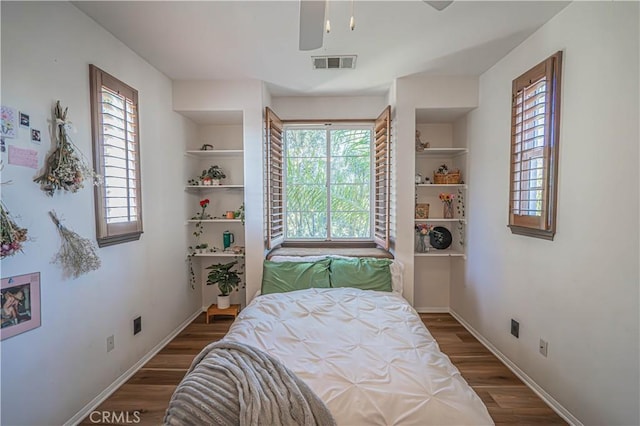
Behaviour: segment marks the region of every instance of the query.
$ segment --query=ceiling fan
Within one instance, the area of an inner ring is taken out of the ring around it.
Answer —
[[[300,25],[299,36],[299,49],[303,51],[313,50],[322,47],[325,27],[325,17],[327,2],[330,0],[300,0],[300,17],[299,21]],[[422,0],[440,12],[451,4],[454,0],[446,1],[440,1]],[[354,25],[352,16],[351,22],[352,30]]]

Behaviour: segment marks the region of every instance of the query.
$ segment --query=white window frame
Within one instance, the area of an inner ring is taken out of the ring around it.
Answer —
[[[349,124],[329,122],[321,125],[315,124],[285,124],[283,127],[283,145],[284,149],[283,174],[283,195],[284,217],[284,242],[373,242],[374,238],[375,190],[374,186],[375,170],[375,128],[374,124],[370,122],[354,123]],[[292,129],[301,130],[325,130],[327,135],[326,141],[327,145],[326,183],[327,195],[327,238],[292,238],[287,235],[287,212],[286,208],[287,200],[287,160],[288,156],[287,151],[287,142],[286,137],[287,131]],[[370,133],[370,153],[369,157],[370,165],[369,188],[369,237],[363,238],[336,238],[331,235],[331,149],[331,143],[330,132],[336,130],[351,130],[368,130]]]

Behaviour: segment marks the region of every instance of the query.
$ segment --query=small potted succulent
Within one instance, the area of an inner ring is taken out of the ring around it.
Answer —
[[[217,165],[213,165],[207,169],[203,170],[201,176],[200,174],[200,179],[203,185],[220,185],[220,180],[226,178],[226,176],[222,169]]]
[[[210,271],[207,277],[206,285],[212,285],[217,284],[220,292],[217,298],[217,307],[220,309],[227,309],[230,305],[230,295],[231,291],[235,290],[237,291],[241,281],[240,277],[241,273],[231,269],[239,262],[237,260],[226,264],[218,264],[212,265],[206,268]]]

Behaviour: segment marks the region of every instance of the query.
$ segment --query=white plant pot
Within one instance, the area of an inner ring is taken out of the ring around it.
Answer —
[[[218,309],[225,309],[230,307],[230,297],[229,295],[225,296],[219,295],[217,297],[217,305]]]
[[[211,181],[211,185],[214,186],[219,186],[220,184],[220,179],[212,179]]]

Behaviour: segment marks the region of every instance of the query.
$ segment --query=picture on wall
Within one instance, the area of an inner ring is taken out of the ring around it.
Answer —
[[[41,326],[40,309],[40,272],[4,278],[1,280],[0,295],[1,316],[0,321],[0,339],[3,340],[33,329]]]

